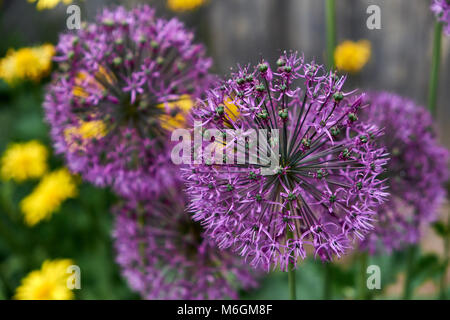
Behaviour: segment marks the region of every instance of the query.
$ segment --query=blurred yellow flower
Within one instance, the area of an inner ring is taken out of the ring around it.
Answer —
[[[190,110],[194,106],[194,102],[189,95],[186,94],[179,97],[179,100],[176,101],[159,104],[156,107],[167,111],[167,114],[162,114],[159,118],[162,127],[167,130],[171,130],[179,128],[182,128],[186,126],[186,116]]]
[[[225,123],[226,124],[231,127],[231,125],[230,120],[234,122],[235,121],[240,117],[240,112],[238,106],[234,104],[230,97],[228,97],[224,100],[225,108],[224,112],[226,116]]]
[[[334,54],[335,64],[338,69],[346,72],[355,73],[359,72],[366,64],[369,60],[371,55],[371,43],[367,40],[361,40],[357,42],[346,40],[336,47]]]
[[[91,88],[96,91],[101,90],[105,90],[103,83],[113,84],[117,81],[114,75],[106,69],[100,65],[98,72],[94,76],[90,75],[85,72],[79,72],[75,79],[75,84],[72,90],[72,94],[77,98],[86,98],[90,95],[86,90]]]
[[[28,80],[36,82],[40,81],[44,77],[49,74],[51,68],[52,58],[55,52],[54,46],[50,44],[43,44],[45,45],[34,47],[26,47],[18,50],[10,49],[5,57],[0,60],[0,78],[4,80],[9,84],[12,85],[19,81]]]
[[[48,219],[59,209],[61,205],[66,199],[75,197],[77,193],[77,187],[73,177],[71,175],[68,170],[63,168],[45,175],[36,188],[32,192],[32,193],[22,200],[20,204],[20,207],[24,215],[25,223],[30,226],[33,226],[44,219]]]
[[[13,180],[17,182],[22,182],[28,179],[40,178],[47,170],[48,149],[44,145],[37,141],[33,140],[25,143],[16,143],[9,146],[5,152],[1,159],[1,177],[5,180]]]
[[[67,280],[70,274],[67,271],[69,266],[73,265],[73,261],[69,259],[57,259],[55,260],[46,260],[43,264],[40,270],[36,270],[29,273],[26,277],[22,279],[21,284],[16,290],[14,299],[21,300],[70,300],[74,298],[74,293],[67,287]]]
[[[28,0],[28,2],[32,3],[37,2],[36,8],[39,10],[51,9],[55,8],[58,4],[62,2],[67,5],[68,4],[72,3],[72,0]]]
[[[107,130],[105,125],[103,121],[99,120],[95,120],[91,121],[80,121],[80,125],[77,127],[75,126],[67,128],[64,132],[65,141],[72,148],[83,150],[89,142],[93,139],[101,139],[107,134]]]
[[[170,10],[177,12],[181,12],[188,11],[196,9],[204,4],[208,0],[167,0],[167,5]]]

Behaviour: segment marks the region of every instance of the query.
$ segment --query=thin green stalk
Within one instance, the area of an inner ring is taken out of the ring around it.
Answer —
[[[449,257],[450,249],[450,237],[449,233],[450,227],[450,215],[448,215],[447,220],[446,233],[444,237],[444,268],[440,281],[440,291],[439,298],[442,300],[447,300],[447,270],[449,266],[450,261]]]
[[[405,300],[409,300],[412,298],[413,294],[412,280],[413,272],[414,265],[418,249],[419,248],[415,245],[410,245],[408,249],[407,250],[407,267],[405,280],[404,285],[403,299]]]
[[[290,264],[288,272],[289,293],[291,301],[292,300],[296,300],[297,299],[296,294],[296,279],[295,268]]]
[[[359,272],[358,289],[358,297],[360,300],[364,300],[368,299],[367,282],[366,284],[367,274],[368,260],[368,256],[367,252],[364,251],[359,254],[359,266],[360,268]]]
[[[335,0],[326,0],[325,6],[326,24],[326,34],[327,48],[326,46],[327,65],[329,69],[334,69],[334,51],[336,43],[336,32],[335,28],[336,24],[335,13]]]
[[[332,289],[333,273],[332,264],[330,263],[326,263],[324,266],[324,272],[325,274],[324,279],[325,277],[324,283],[323,298],[324,300],[328,300],[332,299]]]
[[[290,300],[295,300],[297,299],[296,292],[296,277],[294,261],[290,260],[288,268],[288,278],[289,292]],[[293,239],[293,235],[291,231],[288,231],[287,235],[289,239]]]
[[[429,84],[428,107],[429,110],[433,116],[436,116],[436,110],[437,94],[439,78],[441,49],[441,43],[443,26],[442,22],[437,21],[435,24],[434,33],[433,48],[431,68]]]

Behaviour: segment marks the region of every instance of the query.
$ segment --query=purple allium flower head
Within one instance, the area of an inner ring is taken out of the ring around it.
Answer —
[[[437,212],[445,197],[445,182],[449,178],[448,165],[449,154],[447,150],[439,145],[433,127],[432,117],[424,107],[416,105],[413,101],[391,93],[381,92],[367,95],[364,102],[372,104],[361,117],[385,129],[385,135],[381,142],[386,146],[391,158],[384,174],[388,178],[391,198],[380,206],[378,220],[375,231],[365,240],[364,244],[373,254],[383,247],[387,250],[400,249],[406,245],[419,241],[421,228],[437,218]]]
[[[279,166],[269,174],[262,174],[263,165],[250,163],[214,165],[208,162],[182,169],[195,219],[202,222],[207,234],[216,241],[220,248],[231,248],[244,257],[253,267],[262,267],[267,270],[279,266],[284,271],[291,262],[296,266],[297,260],[307,256],[306,246],[313,247],[315,256],[327,261],[342,255],[369,232],[376,217],[375,206],[384,201],[387,194],[381,180],[377,178],[387,161],[385,150],[375,145],[375,140],[383,133],[376,126],[358,121],[358,112],[362,104],[362,98],[342,91],[345,79],[325,70],[321,65],[306,62],[295,53],[285,54],[277,60],[277,67],[273,70],[265,60],[255,67],[242,67],[218,88],[209,91],[207,100],[193,109],[193,117],[204,126],[219,129],[228,141],[222,144],[228,153],[235,148],[228,136],[231,128],[248,132],[252,129],[279,129]],[[260,155],[264,144],[274,146],[275,135],[270,135],[258,142]]]
[[[210,84],[212,77],[207,73],[212,61],[205,56],[204,46],[193,43],[193,34],[187,31],[177,19],[166,20],[155,17],[153,8],[144,5],[127,12],[122,6],[111,10],[106,9],[98,16],[95,23],[87,24],[74,34],[64,34],[60,38],[55,59],[59,67],[48,90],[45,101],[46,118],[51,126],[51,135],[58,153],[64,154],[71,170],[82,174],[83,178],[99,186],[112,186],[117,193],[124,196],[147,196],[156,192],[164,185],[170,185],[172,180],[166,164],[171,160],[165,151],[167,127],[182,125],[183,115],[192,103]]]
[[[244,264],[240,257],[228,251],[220,251],[209,238],[203,238],[203,231],[199,223],[193,221],[185,211],[186,200],[182,191],[168,188],[157,200],[151,201],[145,200],[125,202],[115,208],[116,220],[113,233],[117,255],[116,261],[121,266],[123,274],[132,289],[141,294],[144,299],[213,299],[238,298],[236,291],[240,288],[248,289],[256,286],[255,278],[251,273],[249,267]]]
[[[444,24],[444,29],[447,36],[450,36],[450,1],[448,0],[433,0],[430,8],[431,8],[432,12],[435,14],[436,18]]]

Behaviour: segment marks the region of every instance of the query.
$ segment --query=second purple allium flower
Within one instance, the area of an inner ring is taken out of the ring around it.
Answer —
[[[268,269],[278,267],[285,271],[289,264],[296,265],[299,258],[305,258],[307,254],[306,247],[312,247],[315,255],[325,261],[342,255],[369,232],[376,217],[376,206],[385,200],[386,194],[382,179],[377,178],[387,161],[385,150],[374,143],[382,133],[376,126],[360,122],[357,115],[363,101],[351,92],[347,93],[342,92],[345,79],[314,63],[307,63],[296,54],[284,54],[278,59],[276,68],[272,69],[264,59],[257,67],[243,66],[219,87],[209,92],[207,100],[193,111],[194,118],[208,128],[218,128],[225,139],[229,133],[225,129],[239,129],[245,132],[251,129],[279,129],[279,165],[271,174],[262,175],[263,164],[237,164],[213,165],[207,161],[185,169],[184,174],[195,220],[201,221],[209,237],[213,238],[220,248],[231,248],[244,257],[253,266]],[[230,151],[235,147],[219,139],[215,143]],[[269,136],[265,144],[274,145],[274,136]]]
[[[57,152],[64,154],[71,170],[82,174],[83,178],[100,186],[111,186],[122,196],[144,197],[156,193],[163,185],[170,185],[171,179],[167,164],[170,160],[165,151],[167,128],[183,126],[184,115],[210,82],[208,71],[212,61],[205,56],[204,47],[193,43],[193,34],[185,29],[182,23],[175,19],[168,20],[157,18],[154,14],[154,10],[147,6],[140,6],[129,11],[120,6],[112,10],[106,9],[98,16],[95,23],[86,24],[81,30],[61,36],[55,59],[58,63],[58,69],[48,90],[45,102],[46,117],[51,126],[51,133]]]
[[[449,176],[448,167],[449,152],[438,143],[434,129],[431,115],[424,107],[416,105],[413,101],[391,93],[382,92],[368,94],[364,100],[371,105],[362,117],[384,128],[386,134],[381,141],[388,149],[391,159],[383,175],[389,178],[389,183],[391,198],[380,206],[378,220],[375,231],[366,239],[365,244],[371,252],[376,252],[382,246],[385,250],[399,249],[419,241],[422,228],[437,218],[438,210],[444,199],[446,194],[444,185]]]
[[[199,223],[192,221],[185,211],[185,196],[180,188],[176,189],[167,189],[163,192],[159,198],[152,201],[126,201],[115,208],[116,218],[115,228],[113,232],[117,254],[116,261],[121,266],[123,274],[132,289],[140,293],[144,299],[212,299],[238,298],[238,288],[250,288],[256,286],[255,278],[250,271],[248,266],[243,263],[239,257],[230,252],[218,250],[211,240],[203,236],[203,231]]]

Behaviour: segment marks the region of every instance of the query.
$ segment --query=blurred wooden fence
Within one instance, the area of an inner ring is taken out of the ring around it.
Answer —
[[[180,15],[192,29],[197,30],[197,37],[207,44],[209,52],[215,59],[215,71],[221,74],[226,73],[238,63],[256,62],[261,55],[268,59],[275,59],[281,50],[297,50],[304,53],[306,58],[323,62],[325,46],[324,0],[210,0],[210,4],[196,12]],[[426,102],[434,18],[429,9],[430,0],[336,0],[337,12],[337,30],[338,42],[347,39],[357,40],[362,38],[370,40],[372,44],[372,58],[368,66],[357,76],[350,77],[349,86],[370,90],[389,90],[412,98],[422,104]],[[48,39],[55,42],[57,32],[65,29],[64,8],[54,11],[39,13],[25,0],[4,0],[9,4],[3,13],[1,22],[2,34],[13,32],[23,35],[25,44],[39,42]],[[450,36],[443,40],[441,78],[438,105],[440,134],[442,141],[450,148],[450,126],[446,125],[450,117],[450,65],[449,56]],[[139,2],[146,2],[157,6],[159,12],[166,16],[175,15],[164,9],[164,0],[133,0],[129,1],[89,0],[82,2],[76,1],[82,3],[84,18],[91,19],[102,6],[121,2],[129,6]],[[370,30],[366,27],[367,7],[371,4],[377,4],[381,10],[381,30]]]

